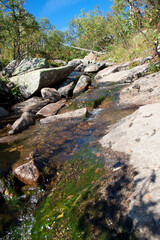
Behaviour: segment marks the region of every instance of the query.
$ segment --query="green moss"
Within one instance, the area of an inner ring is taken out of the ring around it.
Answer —
[[[84,216],[88,205],[95,200],[97,189],[97,187],[105,176],[109,174],[104,171],[104,166],[103,157],[96,157],[96,152],[92,149],[88,149],[88,146],[84,146],[67,164],[66,162],[64,166],[62,172],[59,173],[59,180],[55,186],[51,190],[49,194],[43,201],[36,213],[36,223],[32,229],[33,239],[43,239],[44,236],[55,238],[61,237],[61,239],[65,239],[69,236],[71,237],[66,239],[80,239],[85,234],[89,236],[91,232],[91,224],[83,221]]]

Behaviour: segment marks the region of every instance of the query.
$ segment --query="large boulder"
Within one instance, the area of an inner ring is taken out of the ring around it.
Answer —
[[[110,128],[107,133],[100,141],[103,147],[110,148],[115,151],[123,152],[130,155],[130,162],[133,166],[135,168],[136,174],[134,177],[134,189],[130,198],[130,203],[128,211],[129,216],[133,219],[133,223],[136,230],[139,230],[140,234],[140,239],[159,240],[160,228],[160,189],[159,185],[160,181],[160,149],[159,145],[160,139],[160,103],[153,103],[155,104],[146,105],[141,107],[131,115],[128,116]]]
[[[56,68],[42,69],[29,72],[25,74],[20,75],[13,77],[10,78],[10,81],[18,85],[21,93],[24,97],[24,98],[28,98],[32,95],[39,92],[42,88],[46,87],[50,87],[58,83],[59,83],[69,75],[74,69],[74,67],[69,65],[65,66]]]
[[[136,82],[132,84],[128,87],[123,88],[120,93],[119,97],[119,101],[118,105],[119,105],[124,108],[133,107],[139,105],[144,105],[153,103],[160,102],[160,72],[159,72],[148,75],[147,75],[144,77],[139,78]]]
[[[98,82],[99,81],[103,80],[103,78],[104,78],[112,73],[114,73],[125,70],[129,70],[130,66],[139,65],[140,63],[140,59],[135,59],[135,60],[119,64],[115,64],[111,63],[108,61],[104,61],[104,62],[106,66],[107,67],[97,73],[94,79]]]
[[[49,66],[49,65],[46,59],[44,58],[27,58],[23,59],[15,70],[12,74],[12,76],[17,76],[15,75],[23,74],[27,72],[37,70],[37,69],[48,68]]]
[[[27,128],[35,123],[35,115],[28,112],[24,112],[20,118],[15,121],[11,127],[11,131],[10,129],[9,134],[10,135],[18,133]]]
[[[73,96],[75,96],[85,91],[87,87],[91,84],[91,79],[90,77],[86,75],[82,75],[79,79],[73,91]]]
[[[12,107],[12,112],[13,110],[14,114],[19,114],[25,112],[29,112],[35,114],[42,108],[50,102],[48,100],[44,100],[40,97],[33,97],[29,99],[17,104]]]
[[[6,75],[10,77],[12,76],[12,74],[15,70],[18,65],[18,62],[15,60],[13,60],[3,69],[2,74],[2,75]]]
[[[55,102],[59,101],[61,98],[61,97],[57,90],[53,88],[45,88],[41,89],[41,94],[43,98],[44,99],[54,103]]]
[[[41,124],[46,124],[54,122],[56,120],[62,119],[77,118],[85,117],[87,113],[87,109],[85,108],[81,108],[83,109],[78,109],[74,111],[70,111],[65,113],[52,116],[48,117],[45,118],[40,120]]]
[[[97,75],[95,80],[100,83],[130,83],[135,80],[139,78],[141,75],[147,71],[149,66],[148,64],[144,64],[144,65],[137,66],[129,70],[124,70],[116,72],[115,71],[118,70],[116,67],[109,67],[112,69],[108,69],[107,76],[105,73],[105,76],[101,78],[98,78]],[[114,74],[113,72],[114,71]]]
[[[65,104],[66,100],[63,99],[55,103],[51,103],[42,108],[41,110],[37,112],[37,115],[44,116],[42,117],[47,117],[53,115],[55,115]]]

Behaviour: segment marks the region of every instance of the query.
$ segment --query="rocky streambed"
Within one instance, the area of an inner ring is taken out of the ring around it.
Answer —
[[[158,183],[159,155],[158,141],[159,135],[159,83],[159,73],[140,78],[149,65],[141,66],[128,70],[129,62],[121,65],[108,66],[104,68],[103,63],[98,65],[104,69],[98,72],[96,76],[89,81],[91,85],[86,92],[81,93],[88,88],[80,86],[80,92],[70,99],[61,103],[57,115],[48,116],[48,110],[44,119],[39,122],[39,114],[36,120],[36,124],[18,134],[7,136],[8,128],[4,128],[8,122],[12,123],[16,119],[9,117],[1,120],[2,125],[0,143],[0,155],[1,197],[0,232],[2,239],[146,239],[159,239],[159,189]],[[34,115],[37,111],[37,106],[32,98],[30,106],[24,102],[20,105],[15,106],[17,115],[22,113],[24,108]],[[65,94],[64,87],[73,84],[68,78],[68,82],[59,88]],[[145,79],[151,79],[148,89],[145,84]],[[20,166],[21,177],[14,171]],[[32,175],[32,184],[25,182]],[[81,61],[79,67],[85,71]],[[142,104],[147,106],[139,108]],[[21,179],[24,174],[26,179]],[[40,102],[41,108],[44,103]],[[144,168],[147,169],[144,175]]]

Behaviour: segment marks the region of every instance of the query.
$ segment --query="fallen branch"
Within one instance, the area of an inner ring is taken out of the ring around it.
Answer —
[[[101,55],[106,54],[106,52],[100,52],[89,49],[79,48],[80,47],[70,46],[66,44],[62,43],[61,44],[61,45],[71,48],[77,49],[80,50],[92,52],[96,54],[100,54]]]

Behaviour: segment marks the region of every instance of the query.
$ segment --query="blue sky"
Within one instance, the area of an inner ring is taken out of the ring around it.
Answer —
[[[28,0],[25,6],[25,8],[39,20],[42,17],[48,17],[49,20],[51,24],[55,25],[56,29],[64,31],[67,29],[70,20],[75,16],[80,14],[80,10],[84,9],[86,13],[87,12],[94,9],[97,4],[99,6],[101,10],[107,11],[111,5],[111,0],[37,0]]]

